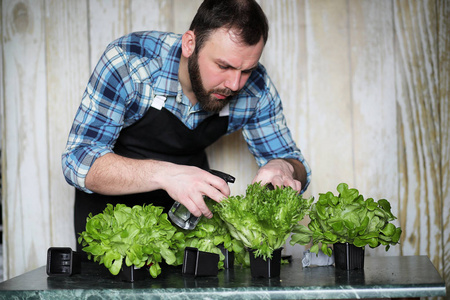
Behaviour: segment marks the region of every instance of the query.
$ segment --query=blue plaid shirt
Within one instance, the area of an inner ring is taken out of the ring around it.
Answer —
[[[114,151],[114,145],[120,133],[121,129],[131,125],[142,117],[147,112],[156,96],[166,97],[164,107],[176,116],[191,130],[212,114],[202,110],[198,103],[192,106],[188,98],[183,95],[178,78],[178,70],[181,53],[181,35],[159,32],[136,32],[120,38],[109,45],[94,70],[88,83],[71,129],[66,148],[62,156],[63,173],[68,183],[86,192],[91,193],[85,186],[85,177],[96,158]],[[285,118],[282,112],[282,104],[276,88],[260,63],[253,72],[241,92],[229,102],[229,122],[227,134],[241,129],[250,151],[254,156],[259,166],[266,164],[269,160],[276,158],[294,158],[300,160],[306,168],[308,184],[302,188],[304,192],[311,179],[311,171],[301,152],[297,147],[286,124]]]

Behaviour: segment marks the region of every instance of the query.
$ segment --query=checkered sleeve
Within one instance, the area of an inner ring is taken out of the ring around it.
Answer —
[[[70,132],[65,150],[62,155],[62,167],[65,178],[68,183],[86,192],[91,193],[85,186],[85,177],[96,158],[111,152],[115,142],[124,123],[125,109],[130,96],[134,94],[134,87],[132,83],[128,61],[126,56],[120,47],[110,46],[106,50],[93,72],[88,83],[77,112]]]

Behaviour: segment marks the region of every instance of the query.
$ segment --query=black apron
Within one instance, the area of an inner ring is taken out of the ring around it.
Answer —
[[[178,164],[194,166],[207,170],[209,166],[205,149],[226,133],[228,125],[228,116],[224,117],[213,115],[201,122],[198,127],[193,130],[188,128],[175,116],[164,108],[160,110],[151,107],[145,115],[135,123],[121,131],[114,147],[114,153],[127,157],[138,159],[153,159],[166,161]],[[175,201],[163,190],[158,190],[144,193],[115,196],[103,195],[95,193],[89,194],[76,189],[75,202],[75,233],[77,239],[80,232],[85,231],[86,219],[90,212],[94,215],[103,212],[108,203],[115,205],[121,203],[131,206],[135,205],[152,204],[156,206],[162,206],[166,214]],[[81,251],[81,245],[77,243],[77,251]]]

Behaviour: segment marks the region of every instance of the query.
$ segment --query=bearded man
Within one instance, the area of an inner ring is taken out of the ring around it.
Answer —
[[[268,37],[268,21],[260,6],[253,0],[205,0],[199,8],[188,31],[182,35],[154,31],[131,33],[111,43],[103,54],[90,79],[75,118],[62,159],[63,172],[68,183],[76,187],[75,216],[76,234],[85,230],[86,218],[89,213],[96,214],[102,212],[107,204],[124,203],[131,206],[151,203],[169,209],[176,200],[196,216],[212,217],[212,213],[205,204],[203,195],[219,202],[230,194],[230,189],[224,180],[210,173],[205,149],[222,136],[241,129],[250,150],[260,167],[252,182],[277,186],[290,186],[302,193],[310,183],[310,168],[292,138],[283,114],[281,100],[273,83],[259,60]]]

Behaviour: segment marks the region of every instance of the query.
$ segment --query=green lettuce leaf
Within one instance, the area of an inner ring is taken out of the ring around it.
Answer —
[[[183,233],[177,232],[176,228],[172,225],[161,207],[150,205],[128,207],[123,204],[113,205],[109,203],[103,212],[94,216],[90,213],[86,225],[86,230],[80,233],[78,241],[83,246],[83,250],[88,254],[88,258],[105,265],[113,275],[117,275],[120,271],[124,262],[128,266],[134,265],[138,268],[149,266],[149,272],[152,277],[157,277],[161,271],[160,264],[163,260],[170,265],[182,264],[185,241]]]

